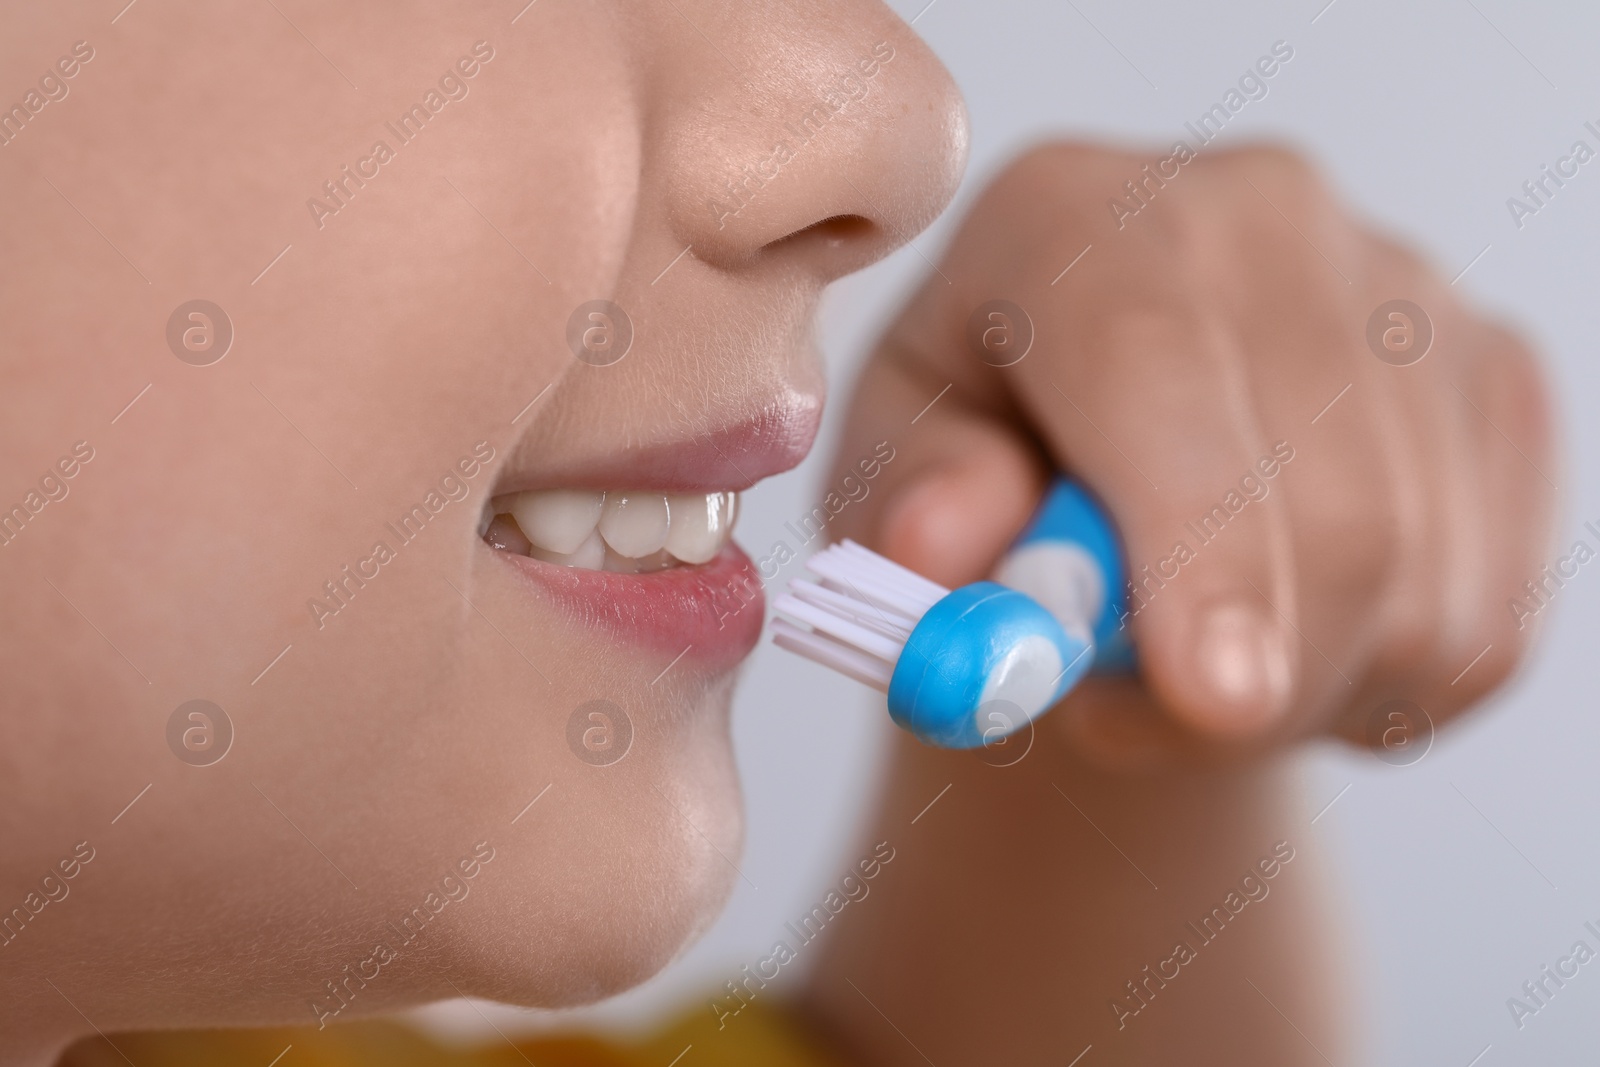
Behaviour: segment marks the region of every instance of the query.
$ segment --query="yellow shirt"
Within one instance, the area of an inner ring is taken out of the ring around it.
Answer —
[[[848,1067],[847,1063],[829,1052],[792,1017],[781,1010],[752,1002],[722,1029],[708,1012],[696,1011],[642,1044],[615,1044],[584,1036],[546,1037],[499,1041],[467,1049],[450,1049],[408,1026],[382,1021],[336,1024],[323,1029],[230,1030],[127,1034],[87,1039],[71,1048],[58,1067],[158,1067],[448,1067],[697,1067]]]

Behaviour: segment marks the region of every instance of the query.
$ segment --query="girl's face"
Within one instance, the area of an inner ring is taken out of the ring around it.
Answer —
[[[540,1006],[589,1001],[643,980],[712,919],[736,875],[742,825],[726,721],[733,676],[763,623],[759,579],[724,535],[733,493],[797,463],[812,442],[825,389],[809,321],[823,285],[880,257],[933,220],[957,185],[967,145],[962,104],[948,77],[906,26],[876,2],[678,0],[176,4],[112,2],[0,12],[0,65],[22,109],[0,120],[0,271],[0,565],[5,745],[0,748],[0,1031],[55,1041],[89,1028],[332,1020],[461,992]]]

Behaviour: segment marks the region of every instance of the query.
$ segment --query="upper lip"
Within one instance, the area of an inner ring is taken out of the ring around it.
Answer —
[[[521,491],[554,488],[622,489],[692,493],[742,490],[769,476],[794,468],[807,455],[819,429],[821,398],[796,392],[773,401],[755,415],[673,440],[625,446],[606,455],[539,461],[536,466],[523,464],[516,448],[493,493],[497,496]]]

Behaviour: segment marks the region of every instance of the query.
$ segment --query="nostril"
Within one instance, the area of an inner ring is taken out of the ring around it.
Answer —
[[[809,228],[818,231],[827,236],[841,239],[876,235],[879,229],[878,225],[865,217],[858,215],[848,214],[835,216],[822,220]]]
[[[863,216],[854,214],[843,214],[825,218],[784,237],[778,244],[792,243],[797,244],[813,241],[820,241],[829,246],[835,247],[847,243],[866,244],[883,235],[878,224]]]

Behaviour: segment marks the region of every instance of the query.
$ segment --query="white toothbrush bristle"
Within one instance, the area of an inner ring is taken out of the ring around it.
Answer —
[[[856,543],[848,540],[817,553],[805,564],[816,580],[792,579],[789,593],[775,599],[774,610],[792,619],[776,618],[773,624],[773,643],[885,692],[906,640],[923,615],[950,591]]]
[[[903,644],[917,621],[896,611],[885,610],[855,599],[846,594],[815,583],[796,583],[791,595],[802,602],[840,614]]]
[[[887,692],[892,671],[883,661],[823,635],[800,629],[785,619],[778,618],[773,620],[773,640],[778,646],[794,652],[881,691]]]
[[[809,625],[816,631],[858,648],[881,659],[892,661],[897,658],[905,640],[896,640],[859,623],[853,619],[819,606],[807,603],[792,595],[779,596],[775,604],[775,610]]]

